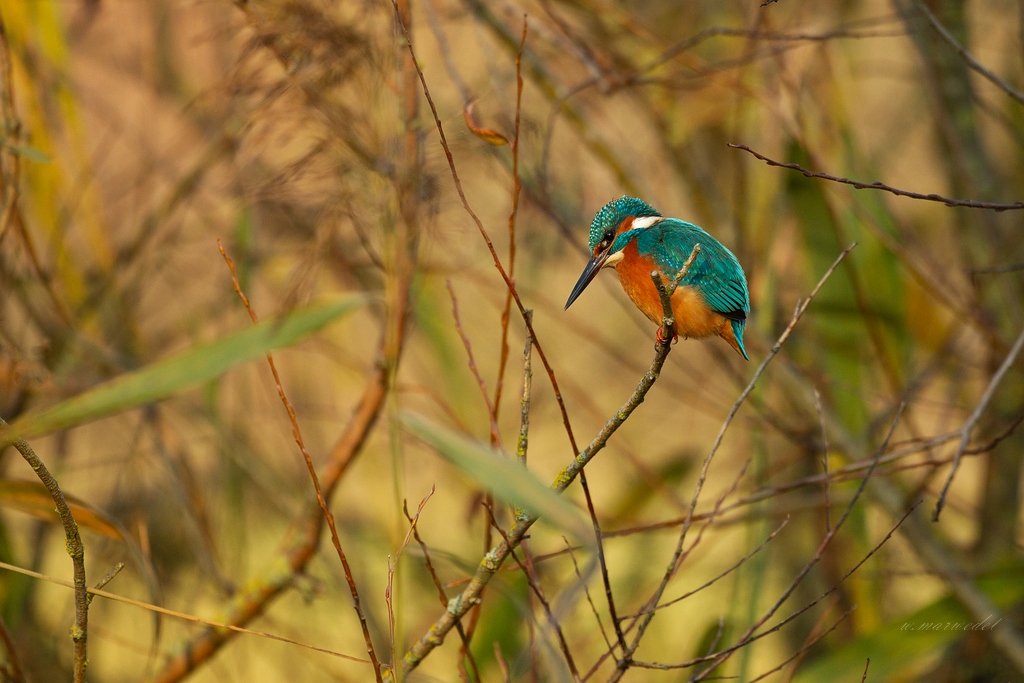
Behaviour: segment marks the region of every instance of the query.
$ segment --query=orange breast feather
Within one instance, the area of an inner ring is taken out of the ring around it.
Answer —
[[[734,346],[731,326],[726,318],[709,308],[697,288],[681,285],[671,299],[675,320],[675,332],[682,337],[697,338],[720,335]],[[657,324],[661,323],[663,312],[658,292],[651,279],[650,272],[659,270],[650,257],[639,254],[635,240],[630,242],[623,250],[623,259],[615,266],[621,284],[629,297],[645,316]]]

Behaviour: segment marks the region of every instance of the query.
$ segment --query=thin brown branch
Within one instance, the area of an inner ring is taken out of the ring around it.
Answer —
[[[449,147],[442,123],[432,98],[423,73],[419,67],[409,33],[396,4],[396,0],[391,0],[406,39],[406,43],[435,123],[452,178],[464,209],[474,222],[488,249],[495,267],[515,301],[523,318],[534,345],[549,377],[562,418],[563,423],[574,456],[579,453],[566,408],[553,369],[548,360],[533,327],[532,320],[526,316],[526,309],[521,300],[514,283],[502,265],[492,241],[478,216],[470,206],[454,163],[454,158]]]
[[[513,560],[526,576],[528,584],[531,590],[541,604],[551,628],[555,631],[561,650],[574,681],[579,681],[579,673],[560,624],[555,616],[539,582],[539,578],[529,563],[524,564],[517,555],[514,549],[510,549],[510,554]],[[485,505],[491,525],[501,536],[506,545],[512,545],[507,535],[497,522],[493,509],[490,505]]]
[[[461,340],[468,357],[468,364],[481,392],[485,405],[490,425],[490,435],[491,445],[504,451],[501,441],[496,416],[496,406],[492,403],[484,380],[475,361],[471,343],[463,328],[459,314],[458,301],[450,278],[446,283],[452,304],[452,313],[456,330]]]
[[[851,607],[841,615],[837,621],[828,629],[822,633],[818,634],[804,643],[799,650],[775,667],[750,680],[749,683],[756,683],[779,671],[787,665],[795,660],[802,657],[808,652],[811,647],[831,633],[853,613],[855,607]]]
[[[567,552],[572,562],[575,574],[583,589],[587,601],[590,607],[602,636],[609,651],[612,651],[614,647],[607,634],[602,620],[590,594],[589,588],[580,571],[575,555],[574,549],[565,537],[563,537]]]
[[[511,147],[512,153],[512,173],[513,177],[512,204],[508,221],[509,249],[509,276],[514,282],[515,274],[516,240],[516,226],[521,188],[519,169],[520,120],[523,83],[521,68],[522,57],[527,35],[527,22],[524,14],[522,34],[516,61],[517,93],[514,124],[514,135]],[[504,375],[509,354],[508,333],[512,300],[512,294],[510,289],[506,295],[506,299],[501,318],[501,337],[499,357],[499,365],[493,403],[494,409],[494,419],[497,420],[504,382]]]
[[[73,567],[75,598],[75,623],[71,630],[71,637],[74,644],[73,675],[74,683],[84,683],[87,664],[88,609],[89,605],[84,559],[84,549],[76,522],[69,507],[63,492],[58,483],[25,439],[19,438],[12,442],[14,446],[34,471],[53,499],[65,533],[66,543],[65,548],[71,559]],[[10,426],[0,417],[0,430],[6,431]]]
[[[291,421],[293,437],[300,450],[314,486],[318,505],[328,525],[332,541],[343,567],[344,572],[353,601],[353,606],[359,620],[368,654],[374,668],[377,683],[383,683],[380,667],[374,648],[366,619],[362,610],[358,590],[346,555],[341,545],[334,516],[330,510],[323,492],[318,474],[303,440],[294,409],[284,390],[282,383],[271,353],[267,353],[266,357],[276,385],[278,395]],[[226,252],[218,238],[218,248],[230,271],[234,289],[241,299],[254,325],[259,325],[258,317],[240,286],[233,261]]]
[[[779,526],[774,529],[761,543],[731,566],[699,586],[678,597],[660,604],[653,608],[622,617],[623,619],[639,617],[648,611],[660,610],[682,601],[711,586],[737,569],[758,553],[783,530],[790,520],[788,514]]]
[[[925,17],[939,35],[957,52],[968,66],[995,85],[1020,104],[1024,104],[1024,94],[976,60],[956,39],[937,18],[924,2],[917,0],[917,8]]]
[[[773,160],[753,150],[745,144],[739,144],[727,143],[729,147],[746,151],[771,166],[795,170],[807,177],[821,179],[852,186],[857,189],[875,189],[885,191],[897,195],[920,200],[938,202],[950,207],[961,207],[985,209],[996,211],[1019,210],[1024,208],[1024,200],[1011,203],[998,203],[949,198],[933,193],[925,194],[899,189],[877,181],[867,183],[824,173],[811,171],[795,163],[784,163]]]
[[[421,514],[426,504],[436,491],[435,486],[432,485],[429,493],[421,500],[414,517],[410,518],[410,526],[402,543],[395,555],[393,561],[390,554],[387,558],[388,571],[385,598],[388,616],[390,653],[391,655],[389,667],[391,672],[395,671],[396,652],[395,627],[395,619],[393,601],[393,584],[394,574],[402,553],[412,538]],[[403,500],[403,510],[408,518],[407,502]]]
[[[944,505],[947,494],[960,464],[962,456],[967,449],[973,429],[977,424],[1006,373],[1013,364],[1024,345],[1024,329],[1022,329],[1008,354],[999,368],[993,376],[975,409],[960,431],[961,436],[959,445],[954,455],[951,469],[936,504],[933,514],[933,521],[937,521]]]
[[[882,547],[915,509],[919,503],[912,506],[899,520],[882,540],[833,585],[812,601],[795,611],[768,630],[756,633],[785,603],[814,566],[820,561],[826,549],[845,523],[864,490],[871,477],[871,470],[863,478],[860,485],[835,526],[821,541],[814,555],[797,574],[773,605],[738,639],[737,643],[722,651],[677,664],[635,663],[638,667],[663,669],[688,668],[707,661],[714,661],[713,665],[704,672],[709,672],[721,664],[738,650],[779,630],[839,588],[850,576]],[[895,418],[885,439],[876,452],[874,458],[876,462],[885,449],[895,430],[904,409],[904,404]],[[693,680],[698,681],[703,679],[705,675],[699,675]]]

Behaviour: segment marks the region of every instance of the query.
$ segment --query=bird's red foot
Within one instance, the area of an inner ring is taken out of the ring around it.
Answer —
[[[664,343],[665,339],[662,333],[662,329],[660,326],[657,328],[656,339],[656,348]],[[674,343],[678,342],[678,335],[673,329],[672,338],[672,342]]]

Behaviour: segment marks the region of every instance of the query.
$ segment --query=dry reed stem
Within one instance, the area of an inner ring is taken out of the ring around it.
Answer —
[[[233,624],[207,619],[129,598],[98,588],[86,588],[89,598],[96,596],[143,609],[154,613],[240,634],[251,635],[293,645],[357,663],[370,664],[369,660],[341,653],[269,633],[245,628]],[[69,588],[76,588],[74,583],[46,575],[0,561],[0,568],[32,578]]]
[[[467,354],[468,365],[482,394],[489,422],[491,446],[505,452],[501,440],[497,420],[497,405],[492,403],[485,382],[476,363],[471,343],[462,325],[459,314],[458,301],[451,280],[447,279],[446,284],[452,304],[452,314],[456,330]]]

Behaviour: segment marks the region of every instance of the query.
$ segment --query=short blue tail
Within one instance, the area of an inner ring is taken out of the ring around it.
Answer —
[[[743,339],[743,334],[745,327],[745,321],[740,321],[732,320],[731,323],[734,335],[740,351],[745,359],[749,361],[749,357],[745,349]]]

